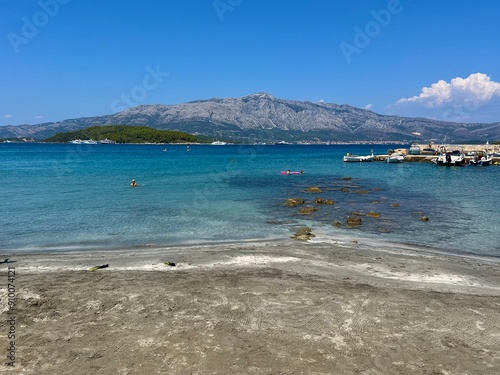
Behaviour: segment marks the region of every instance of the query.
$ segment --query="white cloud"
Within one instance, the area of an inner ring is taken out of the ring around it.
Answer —
[[[373,104],[369,104],[365,106],[364,109],[371,110],[373,108]]]
[[[420,104],[430,108],[436,108],[448,106],[450,104],[462,104],[468,102],[473,102],[479,104],[488,103],[494,96],[500,96],[500,83],[492,81],[488,75],[481,73],[475,73],[466,78],[457,77],[452,79],[450,83],[443,80],[437,82],[428,87],[424,87],[419,95],[408,98],[402,98],[395,104]]]
[[[465,78],[457,77],[448,82],[440,80],[429,87],[424,87],[419,95],[407,98],[402,98],[388,108],[390,112],[401,115],[410,116],[416,116],[458,122],[466,121],[489,122],[498,121],[500,116],[499,106],[500,100],[500,83],[492,80],[488,75],[481,73],[475,73]]]
[[[3,117],[5,118],[11,118],[14,116],[10,114],[8,114]]]

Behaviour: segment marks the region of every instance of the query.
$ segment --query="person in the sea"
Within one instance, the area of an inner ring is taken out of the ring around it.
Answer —
[[[286,173],[289,174],[292,172],[289,170],[288,169]]]
[[[132,179],[131,184],[130,182],[130,186],[134,187],[138,186],[138,185],[135,180],[136,179]]]
[[[302,170],[300,170],[300,174],[303,174],[305,172]]]

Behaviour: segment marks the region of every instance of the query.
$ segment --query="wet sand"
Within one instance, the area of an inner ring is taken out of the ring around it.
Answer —
[[[291,241],[247,243],[160,249],[146,249],[122,251],[9,255],[11,263],[0,265],[0,310],[1,374],[106,374],[368,374],[451,374],[500,374],[500,261],[492,258],[466,257],[418,251],[403,246],[375,247],[367,243],[300,243]],[[16,269],[16,367],[6,366],[8,343],[7,266]],[[87,269],[104,263],[110,267],[91,272]],[[165,265],[165,261],[176,262],[176,267]]]

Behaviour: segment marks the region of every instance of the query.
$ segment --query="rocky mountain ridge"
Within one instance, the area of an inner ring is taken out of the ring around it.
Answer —
[[[131,125],[145,125],[160,129],[178,130],[197,135],[204,135],[219,139],[248,142],[266,142],[279,140],[294,141],[376,141],[387,140],[398,141],[415,139],[414,132],[421,133],[420,139],[442,141],[461,141],[500,139],[500,123],[486,124],[476,124],[445,122],[421,118],[381,115],[371,111],[347,105],[340,105],[331,103],[287,100],[276,98],[266,93],[257,93],[245,97],[201,100],[173,105],[140,105],[112,115],[81,118],[33,125],[6,126],[0,127],[0,138],[32,137],[41,140],[60,132],[73,131],[96,125],[126,124]]]

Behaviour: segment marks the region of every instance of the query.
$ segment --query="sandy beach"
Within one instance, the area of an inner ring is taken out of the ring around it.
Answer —
[[[209,245],[175,248],[98,252],[4,255],[10,262],[0,265],[0,309],[2,313],[0,336],[2,352],[0,374],[98,375],[167,374],[373,374],[495,375],[500,373],[500,260],[493,258],[470,257],[419,251],[403,246],[373,246],[360,239],[354,242],[318,243],[288,241]],[[15,367],[8,366],[10,321],[15,316]],[[8,267],[15,270],[14,288],[17,302],[10,312],[8,301]],[[91,273],[88,268],[105,264],[110,266]],[[163,262],[175,262],[175,267]]]

